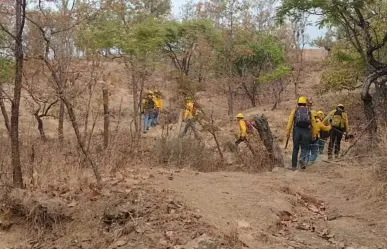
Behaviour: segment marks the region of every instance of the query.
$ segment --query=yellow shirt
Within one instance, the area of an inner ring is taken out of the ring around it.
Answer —
[[[185,120],[188,119],[192,119],[193,117],[193,115],[194,103],[190,101],[188,102],[187,102],[185,107],[183,119]]]
[[[246,137],[247,133],[246,121],[245,123],[245,121],[241,119],[238,123],[239,123],[239,130],[240,128],[239,136],[242,137]]]
[[[342,118],[344,122],[341,124],[343,129],[344,129],[344,132],[348,132],[349,131],[349,127],[348,116],[346,112],[343,112],[342,114]],[[327,125],[330,118],[333,118],[334,114],[336,111],[337,110],[333,110],[324,118],[323,122],[326,126]]]
[[[155,107],[161,110],[162,110],[162,99],[160,97],[156,97],[156,95],[153,99],[155,103]]]
[[[293,109],[288,119],[288,122],[286,128],[286,133],[290,133],[293,127],[294,120],[295,116],[295,113],[297,109]],[[311,117],[311,127],[313,132],[313,129],[317,129],[315,128],[316,124],[315,118],[312,114]],[[315,138],[312,134],[313,139],[317,138],[316,137]]]
[[[316,125],[313,127],[312,132],[312,136],[315,138],[319,138],[320,131],[326,131],[326,132],[330,131],[331,127],[329,126],[324,125],[322,121],[318,118],[315,119]]]

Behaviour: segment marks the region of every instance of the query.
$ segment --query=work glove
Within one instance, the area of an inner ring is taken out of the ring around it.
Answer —
[[[287,138],[291,137],[290,136],[290,132],[287,132],[286,135]]]

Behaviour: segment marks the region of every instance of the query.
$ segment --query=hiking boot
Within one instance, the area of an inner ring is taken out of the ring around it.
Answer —
[[[303,160],[299,160],[299,164],[301,169],[305,169],[306,167],[306,165],[304,161]]]

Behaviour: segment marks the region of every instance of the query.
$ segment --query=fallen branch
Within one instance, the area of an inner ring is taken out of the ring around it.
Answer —
[[[366,127],[354,143],[350,145],[346,151],[344,152],[343,152],[341,156],[345,156],[357,143],[366,132],[371,124],[372,124],[375,118],[374,118],[370,120]]]

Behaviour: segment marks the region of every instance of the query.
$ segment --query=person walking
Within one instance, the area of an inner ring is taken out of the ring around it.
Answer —
[[[156,90],[154,91],[153,100],[155,104],[154,115],[153,120],[153,124],[151,125],[155,126],[158,125],[159,121],[159,117],[162,110],[162,95],[160,91],[158,90]]]
[[[150,128],[151,127],[154,114],[155,104],[153,98],[153,92],[149,90],[147,91],[147,95],[144,99],[143,97],[141,108],[141,112],[143,115],[143,124],[144,122],[143,129],[143,133],[147,133],[147,132]]]
[[[244,120],[244,115],[242,113],[238,113],[236,116],[236,117],[238,124],[239,131],[238,138],[235,142],[236,145],[239,145],[240,143],[248,141],[247,140],[247,129],[246,122]]]
[[[309,152],[309,144],[311,140],[316,140],[312,136],[312,130],[315,125],[315,120],[310,110],[307,105],[307,100],[305,96],[301,96],[298,100],[296,109],[292,110],[291,114],[290,114],[286,128],[286,135],[289,139],[292,128],[293,130],[293,142],[292,165],[292,170],[297,170],[297,163],[301,164],[300,165],[301,169],[305,169],[306,165],[308,164]],[[300,160],[298,161],[300,146],[301,148],[301,153]]]
[[[332,153],[334,153],[336,159],[339,155],[341,147],[341,141],[345,133],[348,133],[349,129],[349,125],[348,116],[346,112],[343,104],[338,104],[335,109],[336,110],[333,110],[324,118],[323,123],[326,124],[329,122],[332,124],[332,129],[330,135],[330,139],[328,149],[328,159],[331,160],[332,158]]]
[[[325,145],[327,141],[330,136],[330,130],[328,131],[321,129],[319,135],[319,149],[318,151],[320,155],[323,155],[324,151]],[[325,117],[325,113],[321,110],[317,112],[317,114],[318,118],[323,125],[324,125],[323,121]]]
[[[185,126],[183,132],[181,136],[184,137],[187,133],[190,128],[193,132],[196,139],[200,140],[200,137],[196,128],[196,114],[195,105],[191,97],[187,97],[183,116],[183,122],[185,122]]]
[[[315,124],[312,129],[312,138],[314,138],[315,139],[311,141],[310,145],[310,154],[309,163],[310,165],[314,163],[318,157],[320,144],[320,136],[321,132],[328,132],[328,135],[331,128],[332,128],[330,124],[328,126],[324,125],[318,114],[319,113],[315,111],[311,111],[312,115],[315,119]]]

